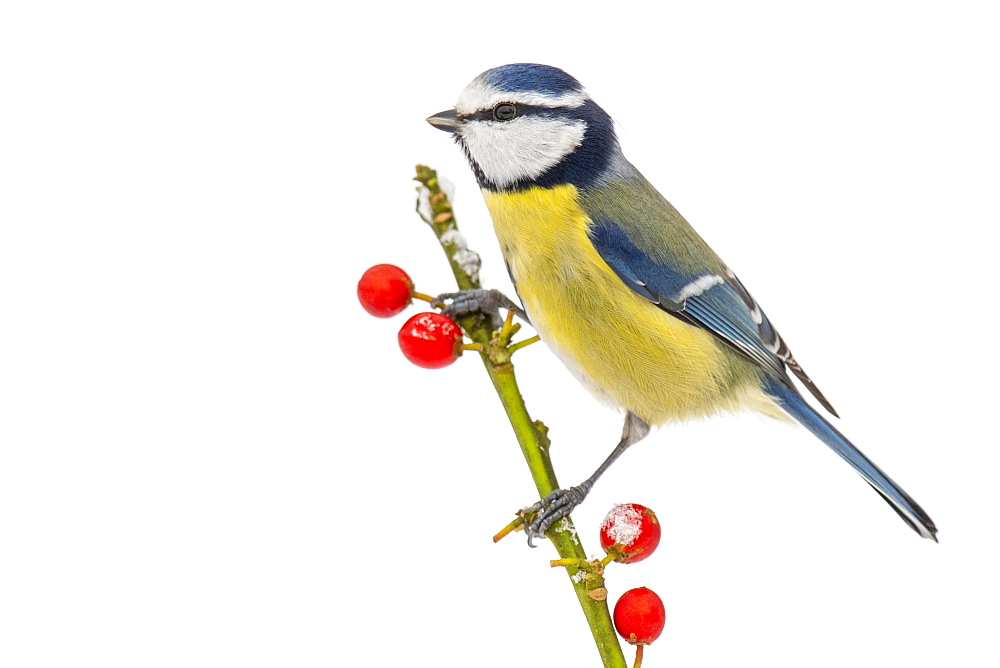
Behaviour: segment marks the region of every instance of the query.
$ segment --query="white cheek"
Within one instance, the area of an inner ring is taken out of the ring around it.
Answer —
[[[583,121],[534,117],[521,117],[508,122],[478,121],[465,124],[461,130],[462,138],[469,152],[488,180],[500,187],[508,186],[520,180],[536,178],[555,165],[581,144],[587,125]]]

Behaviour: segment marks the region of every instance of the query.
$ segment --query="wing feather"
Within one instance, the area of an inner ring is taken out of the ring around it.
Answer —
[[[595,248],[608,265],[629,288],[669,314],[708,331],[725,343],[753,361],[772,377],[790,384],[785,368],[789,369],[830,413],[836,416],[836,411],[798,364],[788,348],[756,302],[733,273],[712,255],[711,259],[721,265],[721,271],[715,272],[711,269],[699,272],[677,269],[665,260],[662,248],[657,259],[642,251],[626,230],[607,215],[593,215],[589,237]],[[682,265],[692,266],[688,258]],[[671,207],[668,212],[680,217]]]

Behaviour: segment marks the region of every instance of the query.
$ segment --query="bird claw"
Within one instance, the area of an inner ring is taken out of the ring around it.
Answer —
[[[501,309],[513,310],[519,315],[523,315],[523,310],[501,292],[494,289],[470,289],[456,292],[439,294],[431,303],[431,307],[440,308],[444,314],[454,319],[466,315],[478,313],[484,315],[489,319],[493,329],[497,330],[502,327],[504,319],[500,314]]]
[[[545,538],[545,533],[554,523],[570,514],[575,507],[582,503],[590,489],[585,484],[567,489],[556,489],[535,503],[521,510],[518,515],[524,519],[524,530],[527,536],[529,546],[534,548],[533,538]]]

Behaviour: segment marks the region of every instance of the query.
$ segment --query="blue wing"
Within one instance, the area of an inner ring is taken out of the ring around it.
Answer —
[[[679,270],[642,252],[624,230],[611,219],[598,214],[593,216],[589,236],[595,248],[608,265],[628,287],[668,313],[710,332],[726,344],[748,357],[774,378],[790,383],[785,372],[786,366],[797,376],[823,406],[835,416],[836,411],[794,359],[790,351],[757,304],[733,273],[725,267],[718,272],[707,269],[701,272]]]
[[[644,228],[627,219],[625,228],[609,216],[591,209],[589,236],[595,248],[608,265],[629,288],[670,314],[694,326],[703,328],[759,365],[766,372],[762,388],[780,406],[852,466],[916,532],[935,541],[937,529],[928,514],[890,478],[807,403],[793,386],[784,368],[790,369],[825,408],[835,415],[835,411],[794,359],[789,350],[760,308],[733,273],[727,268],[666,201],[661,199],[661,208],[653,207],[652,216],[663,216],[663,228],[643,238]],[[648,250],[644,253],[636,239]]]

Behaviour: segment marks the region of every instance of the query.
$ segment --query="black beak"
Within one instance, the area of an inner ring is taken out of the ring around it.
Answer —
[[[449,109],[449,110],[437,113],[426,119],[429,124],[440,130],[454,133],[461,126],[463,121],[459,117],[455,109]]]

